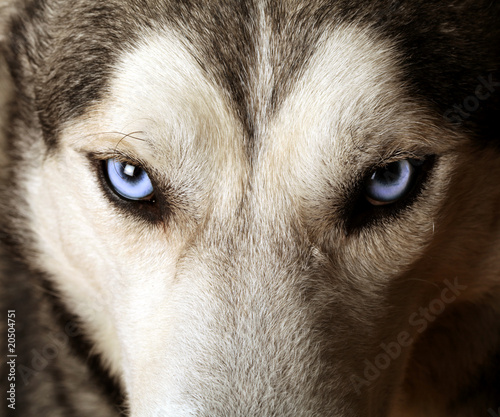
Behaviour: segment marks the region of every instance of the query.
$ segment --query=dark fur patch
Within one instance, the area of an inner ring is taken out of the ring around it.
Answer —
[[[54,144],[61,124],[82,114],[88,106],[100,99],[105,92],[112,66],[121,48],[134,39],[134,20],[121,6],[120,2],[110,2],[95,4],[84,2],[74,3],[71,8],[67,2],[49,1],[43,0],[30,2],[13,23],[11,31],[9,64],[18,88],[39,115],[39,121],[48,144]]]
[[[77,359],[86,364],[86,366],[90,371],[93,382],[103,394],[110,404],[118,409],[123,409],[126,397],[122,388],[118,381],[114,378],[110,376],[99,355],[91,353],[93,344],[85,333],[84,327],[77,316],[69,312],[62,298],[51,283],[50,279],[43,279],[44,295],[52,307],[55,318],[56,316],[58,326],[63,330],[71,323],[74,334],[69,337],[69,346]],[[69,409],[72,404],[68,404]],[[77,415],[75,411],[72,415]]]
[[[114,64],[121,51],[129,49],[145,27],[172,26],[185,36],[186,44],[208,76],[222,86],[245,129],[250,144],[254,139],[256,110],[252,105],[250,88],[256,60],[260,27],[258,7],[254,1],[234,1],[218,3],[210,1],[116,1],[103,2],[42,0],[29,2],[12,27],[10,65],[18,85],[26,96],[33,100],[47,142],[54,145],[60,124],[81,115],[89,105],[97,102],[104,96]],[[466,128],[481,138],[493,140],[500,136],[500,95],[498,87],[472,111],[452,111],[474,95],[483,78],[500,82],[500,3],[486,0],[416,2],[407,0],[381,0],[374,2],[340,0],[307,2],[291,5],[285,2],[264,1],[263,6],[268,25],[272,28],[271,59],[273,70],[273,84],[268,106],[271,112],[277,108],[301,72],[314,50],[319,37],[327,28],[332,29],[341,22],[357,22],[362,25],[368,25],[396,41],[406,69],[407,81],[414,95],[459,128]],[[468,108],[476,107],[474,99],[469,99]]]
[[[40,131],[49,147],[56,148],[61,125],[79,116],[106,96],[114,65],[122,52],[130,50],[138,41],[144,28],[173,27],[184,36],[186,45],[204,72],[225,91],[228,102],[244,128],[247,147],[251,153],[257,140],[256,107],[251,88],[256,70],[261,15],[256,1],[234,0],[217,3],[211,0],[194,1],[126,0],[93,1],[87,0],[28,0],[12,23],[6,53],[16,87],[16,100],[11,109],[12,123],[25,128],[17,131]],[[466,130],[480,142],[500,144],[500,2],[488,0],[433,0],[429,1],[393,0],[362,1],[358,0],[326,0],[290,2],[266,0],[262,2],[267,24],[272,30],[270,60],[273,70],[272,84],[266,98],[270,114],[277,110],[306,67],[323,33],[345,22],[369,27],[395,42],[404,70],[404,81],[413,97],[442,117],[443,122],[458,130]],[[51,331],[73,319],[57,296],[51,297],[49,307],[46,298],[33,298],[32,280],[40,278],[20,268],[6,277],[19,280],[12,292],[16,308],[33,322],[19,331],[27,354],[46,340],[45,320],[50,321]],[[100,393],[119,404],[124,396],[102,366],[98,357],[89,357],[91,342],[83,337],[71,338],[72,350],[68,356],[97,381],[101,381]],[[19,230],[28,221],[13,222],[23,214],[13,206],[1,211],[12,225],[4,226],[6,245],[19,250],[21,257],[30,251],[28,230]],[[58,391],[59,381],[67,378],[59,364],[47,369],[46,386],[52,386],[59,397],[51,400],[60,404],[64,413],[71,416],[78,407],[72,404],[71,393]],[[498,391],[496,375],[484,371],[477,377],[479,386],[489,386],[495,396]],[[20,154],[11,153],[12,167],[21,159]],[[27,410],[25,415],[43,415],[40,410]],[[498,368],[498,354],[490,360]],[[54,312],[61,322],[53,323]],[[8,139],[13,143],[16,139],[12,134]],[[31,297],[26,304],[26,293]],[[45,398],[38,392],[40,401]]]
[[[0,285],[2,289],[0,304],[6,310],[16,310],[16,361],[17,367],[16,390],[17,401],[15,410],[8,409],[4,406],[8,416],[52,415],[57,416],[94,416],[97,409],[100,415],[119,416],[125,397],[119,385],[108,373],[102,365],[99,357],[91,353],[91,344],[80,327],[78,320],[68,311],[54,287],[42,273],[31,271],[21,264],[10,262],[8,268],[4,254],[0,253]],[[81,392],[86,392],[85,402],[93,399],[94,404],[82,404]],[[7,378],[1,378],[0,387],[6,391]],[[1,353],[5,355],[6,344],[0,348]],[[63,341],[60,337],[64,334],[68,337]],[[53,350],[57,354],[52,356]]]

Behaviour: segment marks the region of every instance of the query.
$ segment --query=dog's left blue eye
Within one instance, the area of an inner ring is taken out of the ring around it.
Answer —
[[[110,185],[115,192],[126,199],[133,200],[149,200],[153,195],[153,186],[149,177],[145,170],[139,167],[126,162],[122,162],[113,158],[105,161],[105,169]]]
[[[421,162],[416,160],[404,159],[389,164],[374,171],[365,184],[365,194],[368,201],[374,205],[385,205],[396,202],[406,196],[411,190],[414,184],[417,171],[416,166]]]

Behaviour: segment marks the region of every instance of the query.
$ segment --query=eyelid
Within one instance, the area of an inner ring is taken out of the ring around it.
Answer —
[[[99,164],[109,159],[115,159],[120,162],[129,164],[141,168],[150,174],[154,171],[146,162],[140,159],[125,153],[121,152],[117,150],[111,150],[113,151],[93,152],[87,154],[88,158],[96,164]]]
[[[425,153],[401,152],[396,152],[398,153],[394,153],[387,157],[382,159],[382,160],[370,168],[373,172],[378,169],[383,168],[392,163],[408,159],[414,160],[418,160],[424,162],[432,154]]]

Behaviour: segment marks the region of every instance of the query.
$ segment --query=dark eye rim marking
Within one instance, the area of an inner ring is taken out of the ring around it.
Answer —
[[[343,214],[344,219],[344,228],[347,235],[367,227],[384,224],[388,222],[396,220],[399,215],[413,205],[413,204],[422,192],[428,182],[431,173],[438,160],[438,155],[425,155],[421,156],[407,155],[402,155],[390,159],[379,165],[371,168],[358,178],[357,182],[351,195],[346,202]],[[405,159],[410,159],[421,162],[414,165],[416,172],[407,191],[400,199],[386,204],[378,205],[374,205],[367,199],[366,192],[366,184],[371,175],[377,170],[382,169],[390,164]]]

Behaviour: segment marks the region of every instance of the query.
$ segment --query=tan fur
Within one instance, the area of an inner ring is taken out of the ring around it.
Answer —
[[[43,269],[66,279],[57,283],[78,316],[86,317],[87,331],[95,336],[96,348],[125,383],[133,416],[147,416],[161,408],[169,415],[189,415],[190,405],[183,404],[181,388],[190,385],[186,378],[203,380],[204,366],[197,371],[197,356],[212,349],[229,359],[234,354],[236,339],[225,346],[198,327],[210,326],[203,317],[226,322],[230,315],[243,316],[258,292],[280,291],[277,283],[257,282],[265,278],[295,285],[280,273],[299,260],[282,256],[276,264],[273,245],[292,245],[305,254],[312,249],[331,266],[339,292],[351,298],[345,287],[348,280],[369,303],[361,306],[355,299],[343,301],[371,332],[385,331],[392,338],[405,327],[405,318],[433,297],[445,280],[457,279],[468,288],[462,299],[477,299],[497,285],[498,258],[490,248],[498,230],[491,227],[493,210],[484,205],[479,213],[476,204],[486,198],[494,208],[500,195],[496,188],[497,157],[487,151],[471,157],[466,145],[457,147],[458,138],[442,128],[406,95],[390,45],[355,27],[345,27],[325,36],[320,48],[278,114],[270,122],[261,122],[259,157],[251,172],[239,139],[242,131],[228,108],[222,92],[209,83],[173,32],[147,33],[135,51],[123,55],[111,85],[110,98],[64,128],[62,149],[43,163],[43,175],[31,187],[32,211],[41,249]],[[434,153],[442,155],[431,180],[414,206],[396,221],[384,227],[375,227],[357,236],[343,236],[326,223],[329,191],[340,187],[369,163],[392,154],[395,149],[411,154]],[[163,228],[144,225],[115,213],[100,193],[81,152],[112,152],[115,148],[139,158],[184,196],[183,204]],[[368,390],[374,395],[360,401],[362,413],[385,409],[388,396],[380,394],[402,380],[407,351]],[[389,317],[382,306],[387,305],[388,288],[405,285],[419,292],[399,295],[401,324],[392,328],[384,324]],[[358,366],[346,357],[347,368],[338,366],[339,379],[326,383],[329,390],[350,392],[349,371]],[[469,240],[473,250],[490,251],[492,257],[482,255],[481,278],[460,251]],[[237,299],[241,306],[220,304],[224,283],[249,287]],[[300,302],[288,296],[257,307],[256,314],[287,309],[288,302],[300,311]],[[225,275],[239,263],[270,264],[270,272],[255,276],[253,267]],[[309,347],[311,379],[314,375],[316,348]],[[285,339],[277,349],[292,352],[295,341]],[[262,323],[245,323],[250,338]],[[308,323],[312,318],[296,318],[287,332],[295,332],[296,321]],[[253,349],[247,340],[238,355],[248,355]],[[265,54],[257,80],[266,79]],[[320,312],[328,302],[325,292],[318,299]],[[368,358],[377,354],[377,347],[364,351]],[[468,179],[481,182],[481,189],[467,183]],[[102,307],[89,316],[86,311],[96,305]],[[456,238],[462,248],[449,247]],[[335,408],[342,409],[342,404],[331,398]],[[305,380],[299,388],[306,395]],[[240,212],[238,206],[244,200],[245,208]],[[404,407],[394,415],[405,415]]]
[[[261,3],[256,61],[249,76],[250,106],[256,127],[249,152],[249,136],[228,92],[202,66],[203,58],[180,28],[149,27],[140,31],[138,44],[119,53],[103,98],[60,126],[57,147],[47,153],[41,140],[30,145],[23,177],[27,216],[34,243],[33,268],[47,273],[71,312],[81,319],[95,353],[102,357],[106,368],[125,388],[131,417],[176,416],[293,416],[451,417],[451,405],[499,346],[500,296],[500,225],[498,221],[500,158],[497,150],[476,146],[466,132],[453,129],[431,107],[411,95],[397,43],[358,22],[333,25],[320,36],[316,48],[275,109],[271,109],[271,91],[274,84],[273,33]],[[420,193],[410,205],[393,217],[352,231],[345,223],[344,202],[361,174],[387,161],[437,154],[436,162]],[[168,213],[156,224],[136,217],[111,204],[87,155],[108,159],[117,152],[144,165],[169,204]],[[399,346],[399,352],[365,384],[367,366],[377,362],[388,346]],[[422,319],[421,309],[445,307],[431,319]],[[463,417],[476,408],[472,402],[460,409]]]

